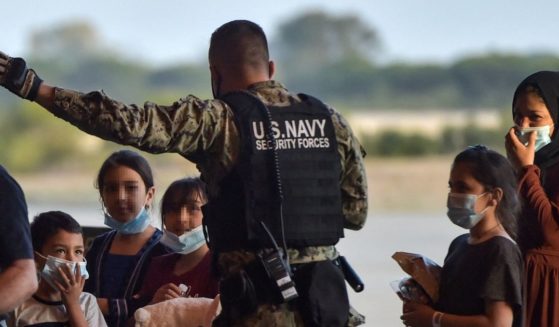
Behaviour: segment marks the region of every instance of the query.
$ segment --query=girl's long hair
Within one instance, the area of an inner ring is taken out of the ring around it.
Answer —
[[[496,210],[497,217],[509,235],[516,241],[518,240],[518,219],[521,209],[521,203],[516,190],[517,186],[516,178],[513,167],[507,158],[483,145],[470,146],[470,147],[458,154],[454,160],[454,164],[459,163],[466,163],[472,166],[473,177],[485,187],[486,191],[490,191],[496,188],[501,188],[503,192],[502,198],[498,204]]]

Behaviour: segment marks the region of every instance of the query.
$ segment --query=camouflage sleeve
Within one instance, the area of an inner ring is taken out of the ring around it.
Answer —
[[[332,118],[335,129],[342,166],[341,186],[342,196],[343,213],[345,218],[344,227],[348,229],[357,230],[361,229],[364,225],[367,217],[368,203],[367,192],[367,181],[363,159],[365,152],[354,135],[347,121],[338,113],[332,109]]]
[[[193,95],[181,99],[168,106],[162,106],[147,101],[143,106],[125,104],[111,99],[101,91],[92,92],[85,94],[80,92],[56,88],[54,108],[50,109],[54,115],[69,122],[85,132],[116,143],[133,146],[147,152],[154,153],[172,152],[180,154],[194,162],[200,161],[203,156],[213,154],[218,157],[223,154],[214,152],[234,148],[237,144],[228,144],[232,142],[238,143],[237,132],[230,109],[223,102],[216,100],[201,100]]]

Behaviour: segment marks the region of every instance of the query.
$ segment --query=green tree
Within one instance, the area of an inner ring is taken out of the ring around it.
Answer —
[[[387,130],[373,137],[366,138],[364,144],[367,153],[374,155],[386,157],[403,156],[420,156],[438,153],[439,148],[437,140],[434,140],[420,133],[405,134],[394,130]]]
[[[474,107],[495,106],[500,106],[512,102],[512,94],[515,88],[522,79],[534,72],[540,70],[557,70],[559,67],[559,59],[557,56],[543,55],[536,55],[524,56],[508,54],[493,53],[480,56],[465,58],[457,62],[450,67],[449,72],[461,91],[462,97],[459,102],[462,106]]]
[[[439,107],[453,107],[460,98],[460,91],[449,72],[444,66],[435,64],[421,64],[395,63],[379,69],[376,78],[375,76],[376,86],[371,91],[371,102],[377,105],[387,107],[414,108],[419,108],[431,106]]]
[[[2,116],[2,140],[0,144],[2,151],[0,151],[0,162],[13,169],[21,171],[35,170],[47,166],[54,166],[68,159],[73,156],[86,154],[80,142],[83,138],[84,134],[67,123],[53,118],[51,114],[35,107],[38,105],[28,102],[20,102],[18,106],[11,109],[9,115]]]
[[[46,29],[38,29],[32,32],[30,39],[30,46],[31,54],[38,54],[43,60],[57,58],[64,58],[68,61],[72,61],[73,59],[93,56],[97,57],[103,55],[107,50],[102,44],[101,39],[96,30],[90,23],[78,20],[63,23]]]
[[[307,74],[314,74],[328,66],[343,62],[349,62],[353,60],[372,62],[372,58],[380,43],[379,38],[375,30],[367,25],[357,15],[346,15],[337,17],[319,11],[305,13],[280,25],[278,34],[272,43],[273,53],[280,64],[288,82],[296,88],[302,87],[296,81]]]

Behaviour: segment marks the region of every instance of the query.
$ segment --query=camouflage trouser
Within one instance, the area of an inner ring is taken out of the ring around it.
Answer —
[[[284,303],[279,305],[265,304],[258,305],[255,312],[245,317],[233,322],[229,322],[225,324],[221,320],[221,326],[282,326],[304,326],[303,319],[293,304],[286,304]],[[331,260],[337,257],[337,250],[332,246],[326,246],[324,247],[309,247],[301,249],[289,249],[291,264],[297,264],[323,260]],[[221,254],[219,257],[218,264],[225,276],[232,274],[241,270],[253,261],[255,256],[253,252],[239,250]],[[365,317],[356,311],[353,307],[349,306],[349,317],[346,325],[350,327],[361,325],[365,323]]]
[[[239,321],[234,322],[229,326],[236,327],[244,326],[253,327],[289,327],[304,326],[303,320],[298,312],[290,309],[288,304],[284,304],[278,305],[260,305],[255,313]],[[347,325],[347,327],[352,327],[362,325],[365,323],[365,316],[356,311],[353,307],[350,307],[349,318]]]
[[[348,327],[352,327],[361,325],[365,324],[365,316],[356,311],[350,304],[349,317],[348,323],[347,325]]]
[[[249,326],[250,327],[288,327],[305,326],[298,312],[292,310],[287,303],[282,303],[284,304],[276,305],[266,304],[258,306],[256,312],[237,321],[230,322],[226,325],[233,327]],[[220,324],[215,324],[215,322],[219,320],[220,316],[218,316],[214,322],[214,326],[225,326]]]

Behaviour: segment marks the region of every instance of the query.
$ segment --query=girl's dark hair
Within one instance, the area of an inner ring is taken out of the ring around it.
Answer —
[[[163,223],[166,214],[172,210],[178,204],[183,204],[190,200],[200,199],[203,203],[207,203],[206,184],[197,177],[186,177],[172,182],[166,190],[161,199],[161,218]]]
[[[31,236],[34,250],[40,252],[46,241],[61,230],[71,233],[78,234],[82,234],[82,228],[76,220],[67,213],[60,211],[49,211],[38,214],[34,217],[33,221],[30,225]]]
[[[520,213],[521,207],[520,201],[516,189],[516,177],[512,166],[506,158],[497,152],[488,148],[483,145],[470,146],[470,147],[458,154],[454,160],[453,165],[457,163],[467,163],[471,165],[473,177],[483,185],[487,191],[491,191],[496,188],[501,188],[503,191],[503,196],[496,209],[496,214],[499,220],[509,235],[515,240],[517,240],[518,232],[518,217]]]
[[[113,153],[103,162],[96,179],[96,186],[101,194],[104,186],[104,177],[110,169],[120,166],[125,166],[137,172],[141,177],[147,190],[154,186],[152,170],[146,159],[136,152],[129,150],[121,150]]]

